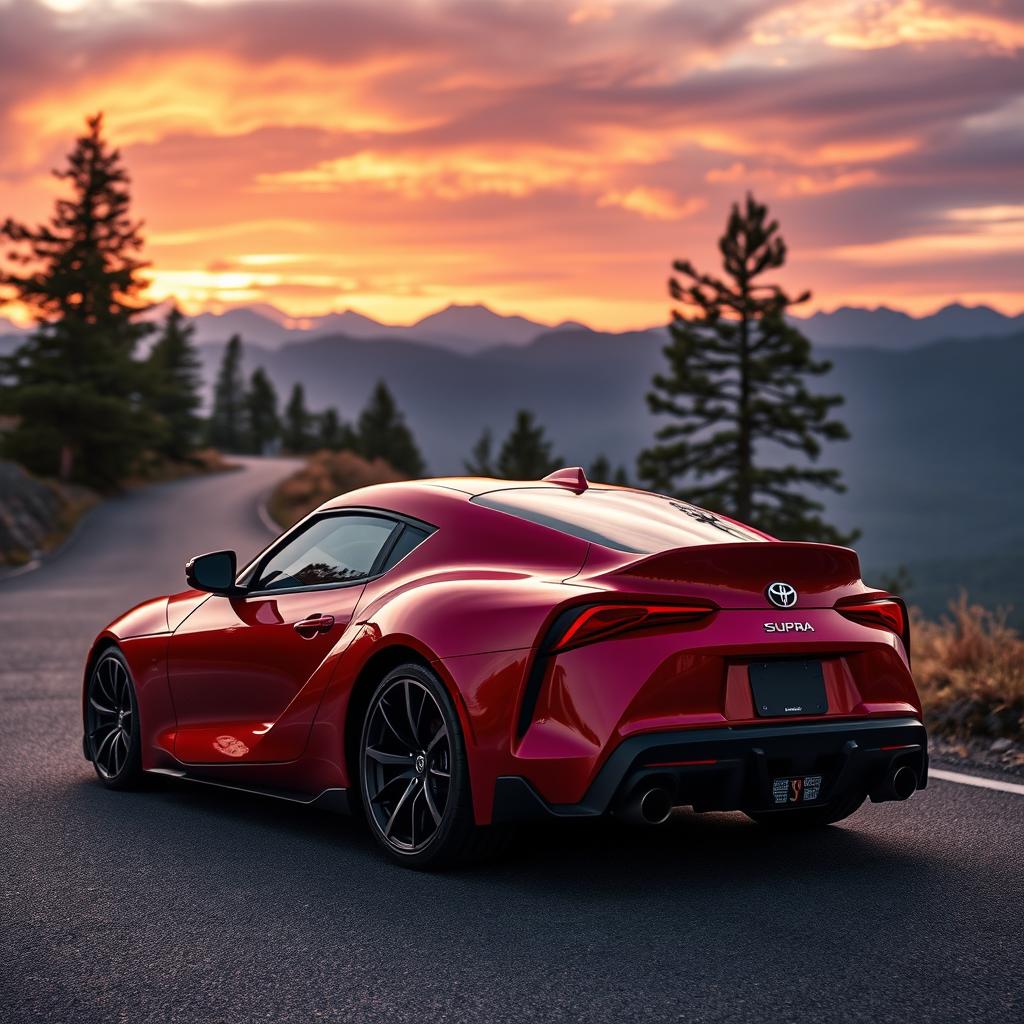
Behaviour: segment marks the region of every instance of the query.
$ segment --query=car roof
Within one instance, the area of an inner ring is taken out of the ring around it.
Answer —
[[[725,541],[770,539],[766,535],[680,499],[628,487],[601,484],[590,486],[581,468],[575,467],[557,471],[542,480],[501,480],[483,477],[450,477],[375,485],[338,496],[320,508],[368,507],[385,508],[438,526],[447,522],[469,526],[478,514],[507,514],[547,530],[551,529],[613,550],[644,553]]]
[[[592,488],[599,489],[636,490],[608,484],[590,485],[581,467],[569,467],[557,470],[542,479],[511,480],[477,476],[456,476],[429,478],[373,485],[339,495],[327,501],[322,507],[341,507],[352,504],[349,497],[371,492],[375,494],[410,495],[415,493],[428,494],[439,489],[458,493],[468,499],[496,491],[525,489],[569,489],[577,491]]]

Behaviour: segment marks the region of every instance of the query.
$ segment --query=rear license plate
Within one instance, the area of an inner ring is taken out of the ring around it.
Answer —
[[[748,670],[754,704],[758,716],[765,717],[824,714],[828,709],[824,680],[821,663],[814,660],[779,660],[748,664]]]
[[[772,780],[772,797],[774,805],[783,805],[816,801],[819,797],[822,781],[822,775],[808,775],[810,776],[777,778]]]

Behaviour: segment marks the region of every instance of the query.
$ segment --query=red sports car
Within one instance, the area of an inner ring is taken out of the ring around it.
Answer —
[[[927,740],[909,664],[908,621],[903,601],[862,583],[857,556],[849,548],[781,541],[679,499],[628,488],[589,484],[580,469],[565,469],[532,483],[458,478],[380,485],[345,494],[319,507],[238,572],[230,550],[196,556],[186,566],[187,591],[141,604],[101,631],[89,653],[84,678],[84,750],[104,784],[121,789],[152,773],[363,813],[382,850],[405,865],[436,866],[488,849],[521,819],[616,816],[653,824],[665,821],[674,807],[743,811],[757,822],[782,826],[821,825],[847,817],[864,801],[903,800],[927,783]]]

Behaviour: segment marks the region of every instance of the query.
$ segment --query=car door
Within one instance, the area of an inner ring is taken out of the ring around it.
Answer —
[[[369,513],[331,513],[314,517],[272,549],[245,575],[245,594],[235,597],[212,595],[184,621],[169,641],[168,675],[177,718],[174,751],[178,761],[196,764],[286,761],[301,755],[325,679],[318,671],[350,622],[366,582],[380,571],[400,525],[390,517]]]

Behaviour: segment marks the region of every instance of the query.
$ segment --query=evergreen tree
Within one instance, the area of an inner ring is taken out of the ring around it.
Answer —
[[[298,454],[310,451],[313,446],[313,439],[311,429],[311,417],[306,407],[304,389],[300,383],[295,383],[284,411],[282,434],[282,440],[286,449],[293,453]]]
[[[341,419],[336,409],[331,406],[319,416],[318,440],[319,447],[334,450],[356,450],[357,442],[354,431],[350,425]]]
[[[70,197],[58,199],[48,223],[32,228],[9,218],[0,227],[0,239],[10,244],[0,282],[9,295],[25,304],[38,321],[35,330],[4,364],[4,409],[19,418],[19,424],[3,439],[6,452],[40,474],[55,474],[102,486],[113,486],[130,471],[141,452],[156,439],[155,418],[144,408],[142,366],[133,358],[138,341],[152,328],[138,317],[144,311],[140,223],[131,219],[129,181],[118,151],[109,147],[102,133],[102,115],[87,118],[87,132],[77,139],[64,167],[53,174],[69,187]]]
[[[607,456],[601,452],[594,460],[587,472],[588,481],[600,483],[608,483],[620,486],[630,486],[627,471],[621,464],[613,470]]]
[[[200,361],[191,340],[194,329],[176,307],[172,307],[165,320],[161,332],[146,361],[148,379],[146,388],[149,407],[161,420],[162,436],[157,448],[171,459],[183,459],[194,449],[200,426],[198,411],[201,404],[200,389]]]
[[[813,359],[809,342],[785,317],[790,306],[808,300],[809,292],[791,298],[778,285],[761,283],[761,275],[785,264],[786,247],[765,207],[748,195],[744,209],[734,205],[720,244],[726,278],[698,273],[689,261],[674,262],[674,268],[685,280],[669,280],[671,298],[686,303],[685,311],[673,311],[670,342],[665,349],[669,372],[656,375],[647,401],[652,412],[673,418],[656,432],[657,443],[639,455],[639,474],[659,490],[671,490],[679,479],[688,500],[718,510],[781,538],[847,543],[857,535],[843,535],[820,518],[823,505],[806,494],[809,487],[843,491],[839,470],[795,465],[771,465],[763,446],[799,452],[812,462],[820,456],[822,441],[848,438],[844,424],[830,417],[830,410],[844,400],[838,395],[817,395],[808,390],[807,378],[827,373],[830,363]]]
[[[488,477],[494,477],[496,473],[493,458],[493,439],[490,429],[485,429],[471,451],[469,459],[464,460],[464,466],[467,473],[473,476]]]
[[[562,459],[552,456],[552,444],[545,436],[544,428],[537,423],[532,412],[521,409],[516,416],[515,424],[503,443],[497,461],[497,475],[506,479],[533,480],[544,477],[562,465]]]
[[[207,440],[210,445],[228,452],[238,452],[243,450],[246,442],[244,416],[245,396],[242,369],[242,341],[238,335],[233,335],[225,348],[214,389],[212,410],[208,421]]]
[[[245,398],[245,420],[248,450],[256,454],[266,454],[281,434],[281,425],[278,413],[278,398],[272,383],[262,366],[253,371]]]
[[[356,430],[358,453],[367,459],[382,458],[398,472],[410,477],[422,476],[425,468],[422,457],[415,443],[414,438],[385,383],[379,380],[359,418]]]
[[[340,418],[336,409],[329,406],[318,418],[317,443],[320,448],[329,449],[335,449],[338,435],[341,427]]]

